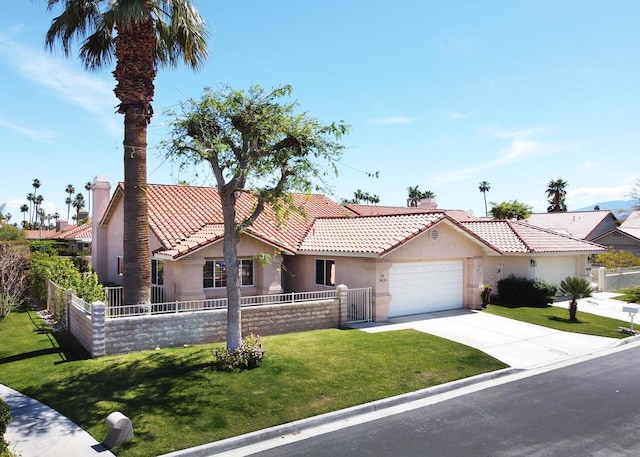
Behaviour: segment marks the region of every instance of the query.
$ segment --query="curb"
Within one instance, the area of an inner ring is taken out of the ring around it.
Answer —
[[[403,404],[437,395],[475,384],[500,378],[525,371],[525,369],[515,368],[508,368],[496,371],[458,380],[408,393],[371,402],[316,416],[292,422],[198,446],[165,454],[158,457],[207,457],[285,435],[294,434],[315,427],[344,420],[364,414],[371,413]]]

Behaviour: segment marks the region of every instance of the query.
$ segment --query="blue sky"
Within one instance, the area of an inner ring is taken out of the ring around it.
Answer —
[[[221,2],[201,0],[194,2],[209,27],[210,58],[203,70],[161,69],[156,80],[155,113],[149,129],[148,181],[169,184],[182,180],[201,185],[213,184],[208,173],[181,172],[166,160],[158,145],[168,134],[166,109],[178,107],[180,102],[200,95],[204,87],[220,88],[223,83],[242,90],[256,83],[268,88],[290,83],[301,109],[326,122],[342,120],[351,125],[338,177],[331,182],[333,199],[350,198],[357,189],[379,195],[383,205],[405,205],[408,185],[435,192],[440,208],[463,209],[483,216],[485,207],[477,184],[485,179],[492,185],[486,199],[496,202],[517,199],[540,211],[546,211],[546,184],[554,178],[569,181],[567,203],[570,210],[609,200],[625,199],[634,181],[640,177],[640,28],[640,1],[543,0],[461,1],[398,0],[250,1]],[[40,179],[45,211],[66,217],[65,190],[68,183],[84,193],[84,184],[97,175],[107,175],[113,184],[123,179],[122,116],[115,113],[112,67],[95,74],[84,70],[75,56],[66,60],[60,51],[48,53],[43,39],[54,14],[47,12],[44,0],[21,1],[0,15],[0,165],[0,200],[16,222],[23,220],[18,206],[25,202],[34,178]],[[378,179],[366,173],[378,171]]]

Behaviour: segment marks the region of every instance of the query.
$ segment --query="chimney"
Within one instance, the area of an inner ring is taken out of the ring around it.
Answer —
[[[108,253],[107,229],[99,224],[110,202],[111,186],[107,176],[95,176],[91,190],[92,194],[92,246],[91,250],[92,262],[92,268],[98,274],[98,278],[104,280],[107,276],[108,261],[107,257]]]
[[[438,205],[436,199],[432,198],[426,198],[428,199],[424,199],[420,200],[418,207],[420,208],[432,210],[436,210]]]

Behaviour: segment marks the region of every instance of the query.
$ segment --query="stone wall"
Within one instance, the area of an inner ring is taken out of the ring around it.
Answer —
[[[91,315],[88,315],[84,310],[72,305],[67,305],[68,329],[72,334],[89,353],[91,353],[92,343],[92,320]]]
[[[226,309],[217,310],[111,319],[104,321],[104,354],[116,354],[161,348],[226,341]],[[319,329],[340,327],[340,308],[338,299],[324,300],[286,304],[246,307],[242,309],[242,328],[244,336],[253,333],[261,336]]]

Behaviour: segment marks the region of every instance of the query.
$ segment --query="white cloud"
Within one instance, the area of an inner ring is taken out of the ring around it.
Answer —
[[[49,130],[40,130],[24,127],[20,125],[14,123],[5,119],[0,118],[0,127],[8,129],[20,134],[33,140],[41,142],[46,142],[51,140],[56,137],[55,133]]]
[[[58,60],[47,54],[19,44],[4,37],[0,36],[0,56],[8,63],[7,67],[13,69],[16,73],[40,87],[48,93],[53,95],[88,112],[100,117],[109,130],[116,132],[120,132],[119,126],[121,122],[114,114],[118,102],[113,92],[113,85],[95,76],[78,69],[66,62]]]
[[[548,129],[543,128],[536,128],[505,131],[495,131],[489,132],[495,137],[509,140],[509,145],[504,148],[500,153],[498,157],[493,160],[476,165],[465,167],[435,176],[432,180],[436,185],[446,184],[457,181],[464,180],[478,172],[532,159],[538,159],[542,156],[567,151],[575,148],[578,144],[565,144],[539,141],[529,138],[535,134],[542,133]]]
[[[370,124],[379,125],[393,125],[406,124],[414,122],[414,119],[404,116],[390,116],[392,117],[378,118],[372,119],[368,121]]]
[[[632,183],[630,183],[611,186],[605,186],[583,187],[567,191],[567,199],[574,199],[584,197],[595,197],[601,200],[614,199],[627,199],[632,187]]]

